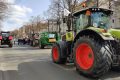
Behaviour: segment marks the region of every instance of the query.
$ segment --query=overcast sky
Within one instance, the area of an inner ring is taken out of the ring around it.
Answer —
[[[24,23],[29,21],[30,17],[33,16],[41,15],[43,18],[44,14],[42,13],[47,10],[50,4],[50,0],[8,0],[9,3],[14,4],[12,6],[11,13],[8,14],[10,14],[8,19],[6,21],[5,19],[4,26],[2,29],[2,30],[7,31],[9,31],[20,28]]]

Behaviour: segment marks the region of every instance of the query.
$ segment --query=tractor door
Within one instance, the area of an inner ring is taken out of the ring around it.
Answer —
[[[76,17],[74,24],[75,22],[75,28],[77,31],[77,32],[84,29],[84,28],[88,27],[89,23],[88,25],[89,21],[89,16],[88,16],[84,13],[85,14],[81,14],[77,16]]]

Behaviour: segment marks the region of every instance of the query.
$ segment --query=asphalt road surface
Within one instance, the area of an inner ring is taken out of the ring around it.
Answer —
[[[33,48],[28,46],[15,46],[12,48],[8,48],[5,46],[2,48],[0,48],[0,80],[95,80],[93,79],[87,78],[82,75],[81,75],[75,71],[75,68],[73,64],[59,65],[52,63],[50,55],[51,51],[50,49],[44,49],[42,50],[37,48]],[[111,71],[107,73],[104,76],[96,80],[120,80],[120,72],[115,72]]]

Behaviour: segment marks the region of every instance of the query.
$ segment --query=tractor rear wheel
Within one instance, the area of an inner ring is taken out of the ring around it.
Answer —
[[[42,44],[40,48],[43,49],[44,49],[45,46],[43,45]]]
[[[12,48],[14,46],[11,44],[9,44],[9,48]]]
[[[46,46],[42,45],[41,41],[39,44],[39,48],[41,49],[45,49],[43,48]]]
[[[112,61],[110,53],[108,52],[109,50],[109,48],[104,48],[107,46],[103,43],[100,43],[96,41],[93,39],[86,37],[81,37],[76,41],[73,51],[74,55],[74,59],[76,67],[76,70],[82,74],[86,75],[87,76],[95,78],[98,77],[102,76],[104,73],[108,72],[109,68],[110,69]]]
[[[120,56],[120,40],[118,40],[116,39],[115,41],[111,42],[112,47],[111,48],[114,52],[114,54]],[[120,73],[120,62],[119,64],[120,61],[119,62],[120,59],[119,59],[115,61],[118,63],[117,66],[115,63],[115,67],[113,62],[112,70],[115,71],[119,71]]]
[[[1,39],[0,41],[0,47],[1,45]]]
[[[63,51],[62,50],[64,46],[62,46],[60,47],[61,44],[54,44],[52,48],[52,59],[54,63],[61,64],[65,64],[67,59],[67,57],[63,57],[62,54],[64,54],[65,55]],[[61,47],[62,47],[62,48],[61,49]]]
[[[13,47],[13,44],[11,40],[8,46],[10,47],[8,48],[11,48]]]

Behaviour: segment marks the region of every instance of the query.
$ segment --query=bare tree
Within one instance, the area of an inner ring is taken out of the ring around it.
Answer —
[[[20,36],[18,37],[23,37],[21,36],[26,35],[28,36],[35,33],[39,33],[41,30],[46,29],[47,29],[47,22],[43,22],[43,20],[39,15],[37,16],[32,16],[29,21],[30,22],[25,23],[20,29],[19,27],[19,32],[16,34]]]
[[[3,19],[5,16],[8,9],[8,2],[7,4],[5,0],[0,0],[0,20],[4,20]]]
[[[0,30],[2,26],[2,21],[6,18],[9,5],[6,0],[0,0]]]
[[[41,18],[38,14],[38,16],[36,16],[35,15],[34,20],[36,27],[35,31],[38,32],[42,29],[42,26],[40,25],[41,23]]]
[[[61,0],[61,7],[62,5],[64,9],[66,9],[72,13],[67,17],[66,23],[67,22],[68,31],[73,30],[74,25],[73,24],[73,13],[75,12],[76,8],[76,7],[79,3],[79,0]]]
[[[55,19],[57,24],[57,28],[56,26],[57,29],[55,30],[59,30],[59,34],[61,32],[60,23],[61,16],[62,10],[61,4],[59,3],[61,3],[60,0],[51,0],[51,6],[50,4],[49,8],[47,12],[50,13],[47,15],[50,15],[48,20]]]
[[[52,19],[56,19],[58,24],[59,31],[59,33],[61,29],[60,28],[60,22],[63,17],[63,13],[64,9],[66,9],[71,12],[71,16],[70,14],[68,18],[67,17],[67,22],[68,30],[70,30],[73,25],[72,22],[73,22],[72,13],[76,12],[75,11],[75,8],[79,0],[51,0],[51,4],[48,10],[49,14],[50,12],[49,16],[50,14]]]

